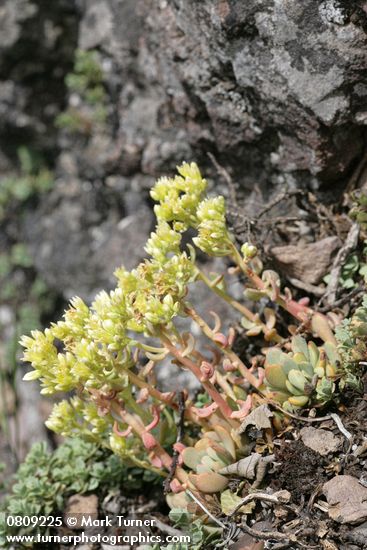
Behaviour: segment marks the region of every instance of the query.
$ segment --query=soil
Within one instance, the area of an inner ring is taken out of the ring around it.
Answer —
[[[327,460],[311,449],[307,448],[301,440],[295,441],[283,441],[279,450],[275,449],[276,462],[280,463],[279,469],[274,476],[276,478],[271,481],[271,486],[276,490],[286,489],[291,492],[294,502],[298,504],[307,500],[314,491],[316,487],[321,485],[328,480],[324,470]]]

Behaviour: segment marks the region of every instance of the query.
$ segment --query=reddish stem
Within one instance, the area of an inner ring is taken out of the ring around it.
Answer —
[[[247,380],[252,386],[258,389],[259,385],[259,381],[249,370],[236,354],[232,351],[230,347],[223,347],[218,344],[215,339],[215,335],[209,326],[200,316],[193,308],[186,308],[186,312],[200,327],[203,331],[206,336],[212,340],[215,344],[219,346],[223,353],[229,357],[231,361],[236,363],[241,373]]]
[[[177,405],[173,401],[174,396],[174,392],[163,393],[158,390],[150,385],[130,370],[127,370],[127,373],[131,382],[141,389],[146,389],[150,396],[172,407],[173,408],[177,408]]]
[[[275,301],[282,307],[287,310],[290,314],[303,323],[309,323],[312,317],[315,312],[310,308],[291,299],[286,299],[284,296],[280,295]],[[237,264],[258,290],[266,291],[267,287],[263,280],[244,262],[241,256],[234,246],[234,253],[233,258]]]
[[[210,381],[206,380],[203,380],[203,377],[199,367],[192,361],[187,357],[183,357],[181,353],[170,341],[167,337],[162,334],[161,338],[165,346],[174,357],[183,365],[188,368],[201,383],[211,397],[218,405],[225,418],[229,418],[232,413],[232,409],[230,407]]]

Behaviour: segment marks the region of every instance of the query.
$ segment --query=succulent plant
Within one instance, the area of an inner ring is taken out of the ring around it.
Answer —
[[[150,257],[129,272],[122,266],[116,271],[117,285],[110,293],[101,291],[89,307],[79,298],[74,298],[62,319],[42,332],[34,331],[20,340],[25,349],[23,359],[34,368],[24,376],[26,380],[40,379],[43,395],[69,393],[69,399],[56,405],[47,423],[49,428],[63,435],[81,436],[108,447],[128,464],[149,470],[164,478],[170,506],[186,509],[190,491],[211,500],[211,494],[223,491],[230,482],[222,473],[244,468],[245,440],[238,430],[242,422],[259,399],[258,391],[290,408],[323,404],[332,398],[336,380],[342,379],[345,371],[340,367],[335,338],[326,316],[311,309],[304,301],[294,301],[288,289],[282,292],[280,278],[276,272],[263,269],[255,247],[246,242],[239,252],[226,224],[224,197],[206,197],[207,183],[194,163],[184,163],[174,178],[161,178],[152,189],[151,196],[157,202],[155,209],[157,224],[144,249]],[[250,368],[234,349],[235,331],[221,332],[221,318],[213,311],[214,325],[210,325],[190,301],[191,288],[202,281],[222,299],[239,311],[244,318],[242,323],[248,334],[278,344],[267,352],[264,372],[261,359],[255,358]],[[230,268],[228,275],[242,272],[251,298],[264,298],[271,307],[264,307],[262,318],[227,292],[225,273],[206,275],[195,262],[195,247],[211,256],[227,256],[236,265]],[[186,392],[162,392],[157,385],[155,365],[168,360],[195,375],[205,395],[204,407],[196,406]],[[285,310],[325,343],[321,348],[297,335],[293,338],[290,351],[286,354],[279,347],[287,344],[276,328],[278,307]],[[194,334],[181,334],[179,317],[189,317],[209,344],[209,348],[197,345]],[[365,331],[366,322],[360,318],[355,329]]]
[[[335,388],[335,381],[340,375],[339,366],[339,358],[336,346],[329,342],[318,348],[314,342],[308,342],[299,335],[292,338],[291,352],[285,353],[278,348],[271,348],[267,353],[265,365],[265,376],[266,396],[280,402],[287,409],[293,409],[325,403],[332,399]]]
[[[215,493],[223,491],[228,485],[229,481],[226,477],[217,472],[223,469],[236,460],[236,445],[230,433],[222,425],[216,425],[212,431],[208,431],[191,447],[186,447],[181,453],[182,460],[184,465],[192,471],[188,475],[188,483],[192,489],[205,493]]]

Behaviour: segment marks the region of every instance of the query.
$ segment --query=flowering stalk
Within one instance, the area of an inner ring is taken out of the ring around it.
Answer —
[[[168,453],[164,450],[154,436],[148,432],[146,430],[145,426],[141,423],[136,415],[127,412],[126,410],[121,409],[119,411],[122,421],[129,425],[137,435],[139,435],[147,449],[150,451],[154,450],[154,454],[160,459],[165,468],[169,470],[172,464],[172,459]],[[149,434],[149,438],[145,437]]]
[[[187,357],[183,357],[182,353],[172,343],[168,337],[161,333],[161,339],[165,346],[169,351],[177,360],[180,363],[191,371],[198,380],[199,380],[210,396],[217,404],[224,416],[225,417],[230,417],[232,411],[231,407],[227,403],[209,380],[204,380],[202,374],[199,367],[192,361]]]
[[[177,405],[173,402],[174,392],[163,393],[158,390],[152,386],[130,370],[128,369],[127,374],[131,382],[136,386],[142,389],[146,389],[149,394],[152,398],[156,399],[161,402],[174,408],[177,408]]]
[[[223,290],[216,285],[217,281],[212,281],[200,270],[198,270],[198,275],[199,279],[203,281],[208,287],[220,297],[236,309],[242,314],[249,320],[255,323],[257,319],[255,314],[248,309],[247,307],[236,300]]]
[[[257,253],[256,248],[246,243],[238,252],[226,223],[225,201],[223,197],[205,197],[206,183],[196,165],[184,163],[174,178],[160,178],[152,189],[157,224],[145,247],[149,257],[129,272],[123,266],[116,271],[117,285],[111,292],[100,292],[90,306],[75,297],[62,319],[42,332],[36,331],[22,339],[24,358],[34,369],[25,376],[27,380],[41,379],[42,394],[75,393],[68,399],[56,404],[47,423],[48,427],[65,436],[86,436],[109,448],[122,458],[163,475],[166,469],[172,491],[178,492],[186,489],[207,493],[221,492],[228,486],[229,480],[217,472],[240,457],[243,450],[243,438],[238,432],[239,423],[265,395],[293,407],[328,400],[334,390],[337,364],[332,344],[335,340],[326,317],[302,303],[295,302],[286,291],[281,295],[278,274],[265,270],[260,277],[251,267],[250,261]],[[209,256],[232,258],[249,280],[248,291],[255,295],[268,297],[325,340],[325,349],[319,350],[309,343],[293,339],[294,353],[289,357],[281,351],[281,346],[271,347],[259,362],[265,369],[258,368],[256,376],[233,351],[234,330],[230,329],[227,336],[221,332],[221,319],[214,313],[215,322],[212,329],[186,300],[192,284],[200,279],[218,296],[242,314],[242,323],[249,336],[264,333],[264,341],[280,344],[284,341],[276,331],[276,310],[264,308],[264,319],[230,296],[221,286],[221,277],[212,281],[196,266],[194,246],[182,246],[182,236],[189,228],[196,233],[192,243]],[[175,392],[164,393],[156,387],[154,367],[168,356],[185,369],[190,370],[203,386],[203,407],[195,407],[186,396],[177,404],[173,401]],[[181,334],[173,319],[188,315],[215,346],[212,360],[195,348],[194,335]],[[174,410],[188,429],[177,429],[180,456],[172,458],[167,450],[174,434]],[[139,353],[149,360],[138,372],[134,370],[139,362]],[[152,345],[150,337],[161,339],[159,346]],[[192,447],[193,440],[199,426],[201,433]],[[159,441],[153,433],[161,425]]]
[[[335,338],[330,328],[327,318],[322,314],[305,305],[285,296],[281,295],[279,291],[276,291],[273,299],[278,305],[284,309],[299,321],[312,329],[321,338],[326,342],[328,341],[334,344],[337,344]],[[268,288],[264,281],[248,266],[235,246],[232,244],[232,258],[245,275],[249,278],[257,289],[267,294],[268,292]]]
[[[259,316],[250,311],[245,305],[240,303],[226,292],[217,286],[213,280],[213,282],[200,270],[198,270],[199,279],[203,281],[207,286],[221,298],[238,311],[247,319],[251,322],[257,325],[261,326],[262,331],[266,334],[268,330],[266,326],[259,318]],[[271,340],[276,343],[279,343],[283,341],[282,337],[276,333],[275,333]]]
[[[254,388],[258,389],[259,385],[259,380],[254,376],[237,355],[231,348],[226,345],[223,346],[216,338],[216,334],[213,332],[209,326],[195,310],[193,307],[187,307],[185,311],[200,327],[206,336],[212,340],[214,344],[220,348],[223,352],[238,368],[242,375]]]
[[[275,298],[275,302],[283,308],[287,310],[290,314],[303,323],[305,322],[309,322],[312,315],[314,313],[312,309],[293,300],[288,300],[284,297],[279,295]],[[235,246],[233,244],[232,253],[232,258],[245,275],[249,278],[256,288],[261,291],[267,292],[267,287],[263,280],[248,266]]]

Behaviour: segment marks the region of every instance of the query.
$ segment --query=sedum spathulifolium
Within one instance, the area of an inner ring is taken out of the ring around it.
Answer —
[[[109,293],[101,291],[89,308],[80,298],[74,298],[61,321],[53,324],[43,332],[34,330],[30,336],[24,336],[21,341],[25,349],[24,358],[35,369],[25,376],[26,380],[40,379],[42,394],[49,395],[62,392],[75,392],[75,396],[56,404],[47,423],[48,427],[64,435],[82,434],[96,440],[107,440],[114,451],[130,458],[137,463],[146,465],[145,452],[150,443],[139,440],[150,432],[145,429],[154,418],[153,405],[161,396],[157,389],[153,396],[150,391],[151,382],[136,373],[136,366],[142,356],[154,361],[164,358],[168,351],[161,345],[145,344],[135,338],[133,333],[142,333],[151,338],[165,338],[174,343],[177,337],[172,321],[178,315],[184,314],[185,302],[189,284],[198,277],[193,248],[183,252],[181,245],[182,233],[189,228],[197,228],[202,249],[217,250],[218,235],[226,234],[223,200],[214,199],[213,204],[203,196],[208,185],[195,164],[184,164],[178,169],[179,173],[174,179],[164,178],[158,180],[151,193],[158,203],[155,208],[157,219],[156,231],[151,234],[145,248],[150,257],[130,272],[122,267],[116,270],[117,287]],[[117,427],[120,423],[133,429],[129,437],[121,437]],[[206,229],[201,236],[201,226],[209,222],[212,234]],[[122,413],[122,408],[130,413]],[[163,396],[163,402],[169,397]]]
[[[279,349],[290,340],[277,331],[275,304],[284,309],[323,341],[327,350],[335,347],[336,341],[326,317],[281,292],[279,276],[275,272],[262,269],[254,245],[247,243],[237,250],[226,223],[224,197],[207,197],[207,183],[194,163],[184,163],[174,178],[160,178],[152,188],[157,224],[145,247],[149,257],[130,272],[123,267],[116,270],[117,285],[113,291],[99,293],[90,307],[79,298],[73,299],[62,320],[43,331],[34,331],[20,340],[25,349],[24,358],[34,369],[25,376],[26,380],[40,379],[43,395],[71,393],[71,397],[56,404],[47,423],[49,428],[65,436],[80,436],[109,447],[126,461],[169,477],[169,487],[175,497],[182,497],[172,506],[185,507],[185,489],[202,493],[212,493],[225,489],[230,481],[218,471],[242,457],[244,444],[238,428],[251,409],[268,399],[276,399],[289,410],[305,406],[321,405],[332,399],[342,372],[338,368],[320,370],[318,363],[309,368],[309,351],[305,342],[306,358],[281,356]],[[248,336],[263,337],[266,347],[276,346],[283,365],[275,365],[268,359],[267,370],[248,368],[233,350],[234,330],[222,334],[220,317],[213,313],[214,324],[201,317],[189,301],[191,284],[199,280],[207,284],[211,290],[241,312]],[[195,262],[195,247],[211,256],[227,256],[245,276],[247,292],[269,300],[263,316],[254,313],[227,293],[222,273],[212,279],[201,271]],[[200,406],[184,392],[184,407],[175,392],[162,393],[156,385],[155,366],[167,358],[189,371],[202,383],[204,399]],[[198,348],[193,334],[181,334],[174,323],[177,316],[189,316],[208,340],[209,352]],[[184,409],[187,438],[176,443],[176,423]],[[324,351],[311,346],[312,353],[324,358]],[[192,243],[184,245],[188,238],[193,232]],[[297,387],[291,385],[287,377],[291,376]],[[180,456],[176,465],[173,453]],[[288,376],[290,364],[293,370]]]

